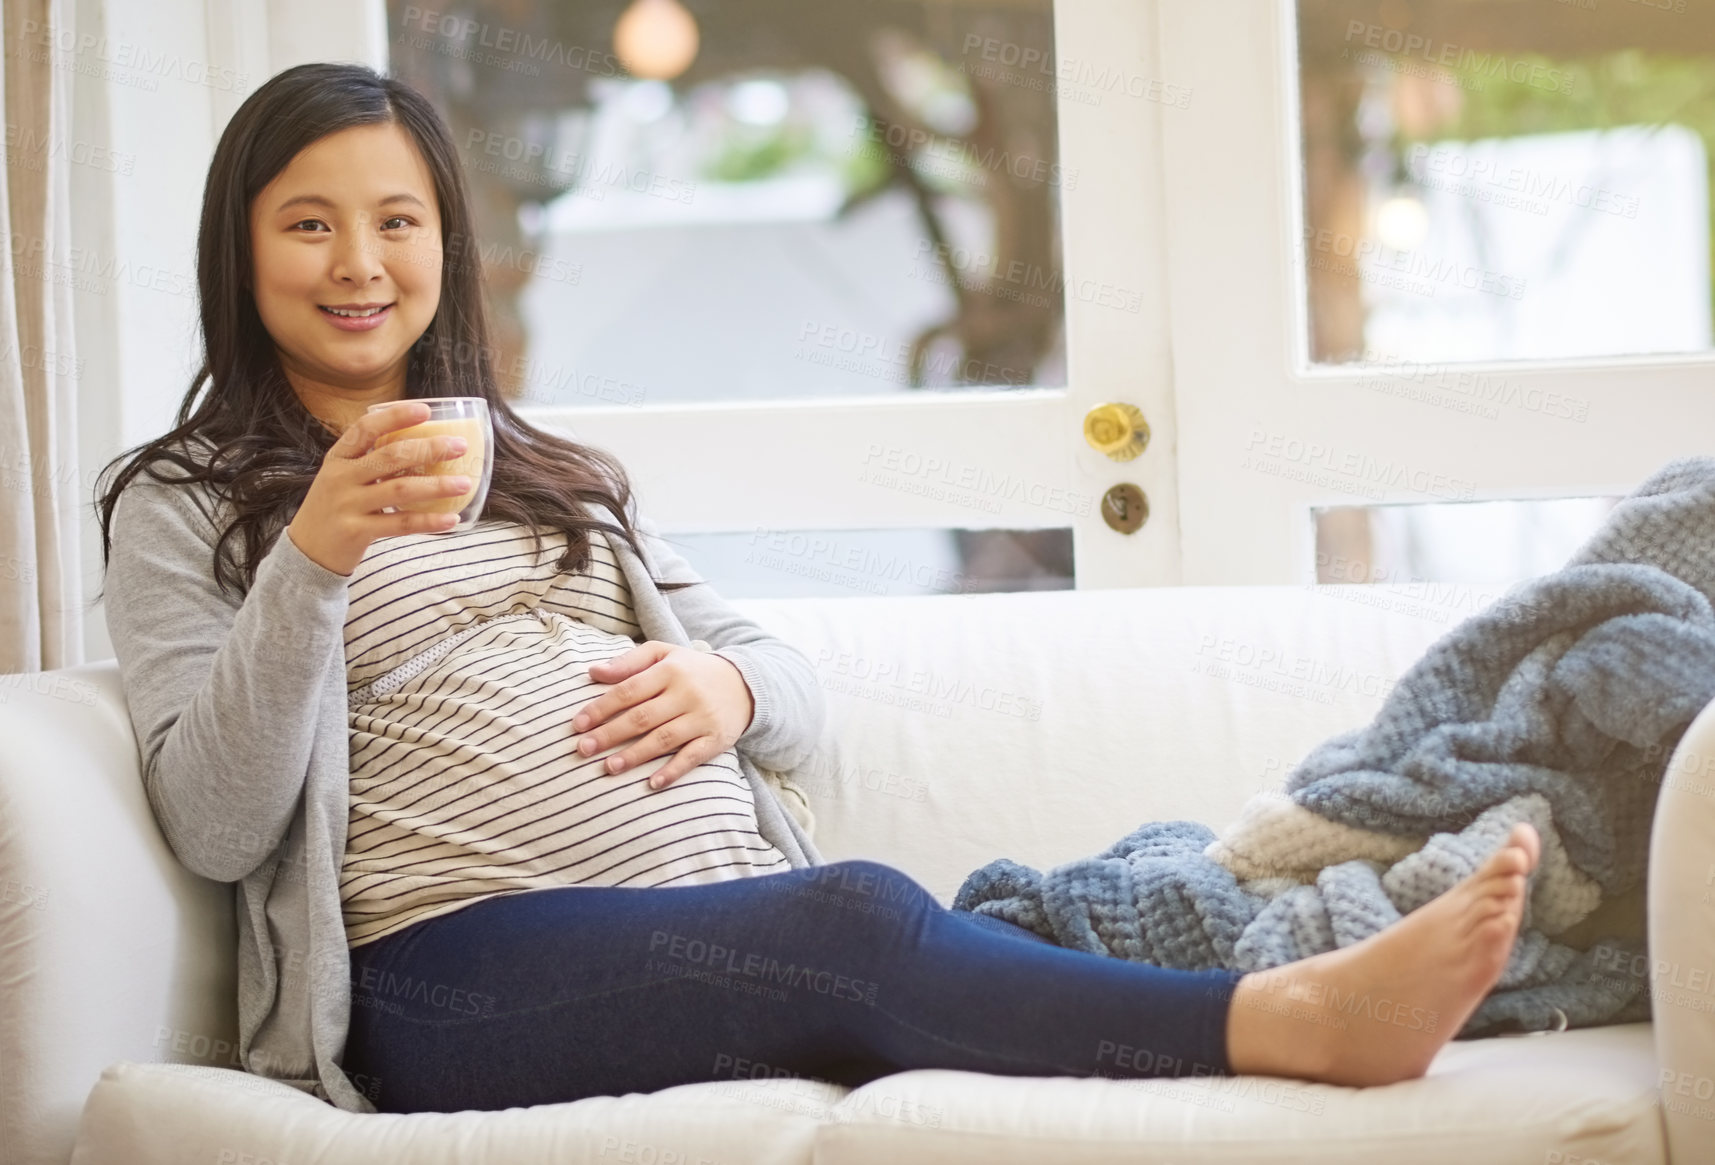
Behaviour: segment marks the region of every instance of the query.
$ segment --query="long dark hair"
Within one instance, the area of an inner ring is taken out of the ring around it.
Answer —
[[[409,354],[405,396],[479,396],[487,402],[493,428],[493,471],[482,517],[508,519],[530,527],[539,554],[545,528],[563,531],[568,541],[558,569],[576,571],[588,566],[590,531],[599,529],[639,551],[630,487],[622,467],[608,455],[536,429],[518,416],[496,388],[471,206],[451,133],[428,100],[406,84],[356,64],[318,63],[292,67],[269,80],[244,101],[222,133],[207,177],[198,235],[197,272],[204,357],[169,433],[125,452],[104,467],[97,484],[104,564],[110,561],[112,514],[123,488],[141,472],[167,484],[208,483],[213,496],[232,505],[233,517],[223,530],[215,515],[204,512],[219,535],[213,562],[214,581],[227,593],[248,593],[260,562],[306,494],[337,435],[309,411],[289,385],[251,293],[250,207],[260,192],[304,149],[330,134],[358,126],[396,123],[412,138],[433,177],[442,226],[444,259],[438,312]],[[183,473],[165,477],[156,466],[167,461]]]

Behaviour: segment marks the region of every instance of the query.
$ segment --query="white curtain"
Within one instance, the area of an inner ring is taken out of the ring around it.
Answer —
[[[54,46],[75,44],[71,0],[0,0],[5,50],[0,59],[5,134],[4,181],[0,181],[0,228],[7,244],[0,256],[0,674],[46,670],[83,663],[83,609],[79,516],[94,502],[79,466],[71,283],[79,260],[71,245],[69,168],[77,143],[69,117],[73,53]]]

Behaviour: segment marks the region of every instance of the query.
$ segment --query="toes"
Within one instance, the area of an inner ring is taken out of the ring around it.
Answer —
[[[1515,847],[1524,850],[1528,858],[1527,870],[1534,869],[1540,859],[1542,845],[1540,837],[1534,826],[1527,822],[1519,822],[1514,825],[1509,835],[1507,844],[1510,848]]]
[[[1503,911],[1484,918],[1471,929],[1471,937],[1481,944],[1499,946],[1503,944],[1510,946],[1516,937],[1519,918],[1511,912]]]
[[[1472,908],[1464,920],[1463,935],[1468,936],[1480,933],[1484,928],[1500,921],[1514,927],[1523,915],[1517,904],[1502,898],[1496,897],[1483,899]]]
[[[1492,953],[1498,951],[1504,956],[1516,940],[1522,920],[1522,911],[1514,907],[1497,904],[1472,916],[1464,932],[1464,940],[1477,950]]]
[[[1490,918],[1508,916],[1514,919],[1514,926],[1522,917],[1524,904],[1528,890],[1528,883],[1524,873],[1518,872],[1497,872],[1475,875],[1468,890],[1469,897],[1464,910],[1463,929],[1466,934]]]
[[[1533,828],[1526,823],[1521,823],[1515,826],[1505,842],[1488,857],[1477,872],[1479,876],[1518,875],[1527,875],[1535,869],[1540,855],[1540,842]]]
[[[1528,886],[1528,877],[1523,871],[1513,870],[1497,876],[1489,881],[1488,889],[1492,895],[1503,897],[1521,897],[1526,893]]]
[[[1492,877],[1485,882],[1482,896],[1487,899],[1510,904],[1516,906],[1522,903],[1528,892],[1528,880],[1523,872],[1511,872]]]
[[[1529,870],[1528,855],[1520,849],[1507,845],[1491,853],[1474,873],[1473,880],[1485,886],[1513,877],[1523,877]]]

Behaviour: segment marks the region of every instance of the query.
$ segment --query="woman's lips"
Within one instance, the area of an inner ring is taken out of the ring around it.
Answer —
[[[318,309],[325,319],[341,330],[356,332],[372,330],[378,327],[388,319],[393,305],[388,305],[373,314],[365,316],[344,316],[336,314],[318,305]]]

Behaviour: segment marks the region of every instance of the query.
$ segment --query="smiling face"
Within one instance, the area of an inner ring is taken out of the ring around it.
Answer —
[[[439,303],[443,255],[441,225],[431,172],[408,134],[398,124],[386,123],[346,129],[321,139],[299,153],[256,197],[250,214],[254,296],[259,316],[274,342],[288,381],[311,412],[339,430],[362,415],[369,404],[404,398],[408,353],[433,319]]]

